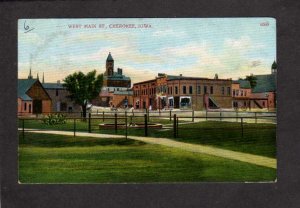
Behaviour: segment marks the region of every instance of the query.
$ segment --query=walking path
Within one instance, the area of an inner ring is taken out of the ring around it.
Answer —
[[[134,136],[128,136],[129,139],[132,139],[145,142],[146,143],[164,145],[164,146],[173,147],[192,152],[206,154],[219,157],[240,161],[253,164],[270,168],[276,169],[276,159],[262,156],[239,152],[203,145],[197,144],[193,144],[175,141],[171,139],[163,138],[146,137]],[[99,134],[98,133],[76,132],[76,136],[86,137],[107,138],[124,138],[124,135]],[[26,129],[25,128],[26,132],[39,133],[49,134],[66,135],[73,136],[74,134],[73,132],[69,131],[42,130],[34,129]],[[19,130],[23,130],[20,127]]]

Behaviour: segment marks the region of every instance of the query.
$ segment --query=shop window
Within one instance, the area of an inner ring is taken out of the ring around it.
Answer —
[[[175,86],[175,94],[178,94],[178,88],[179,87]]]
[[[208,93],[207,92],[207,86],[204,86],[204,94]]]

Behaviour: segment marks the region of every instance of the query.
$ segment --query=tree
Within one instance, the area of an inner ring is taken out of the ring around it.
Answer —
[[[252,89],[256,86],[257,82],[256,83],[257,78],[252,74],[250,76],[246,76],[245,80],[249,81],[251,88]]]
[[[103,74],[97,75],[96,77],[96,70],[92,70],[94,71],[89,72],[85,75],[84,73],[80,72],[76,72],[65,77],[63,85],[71,95],[67,96],[77,104],[82,106],[83,117],[86,118],[87,105],[90,101],[98,96],[103,84]]]

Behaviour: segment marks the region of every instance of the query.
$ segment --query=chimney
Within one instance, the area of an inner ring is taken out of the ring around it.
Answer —
[[[117,69],[118,74],[122,75],[122,69],[120,68]]]

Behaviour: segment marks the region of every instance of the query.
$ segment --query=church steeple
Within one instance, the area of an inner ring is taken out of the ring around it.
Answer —
[[[31,67],[30,66],[30,71],[28,77],[28,79],[33,79],[31,71]]]
[[[37,72],[37,80],[39,80],[39,74]]]
[[[42,83],[44,83],[44,73],[43,71]]]
[[[278,67],[276,62],[275,59],[271,67],[271,72],[272,74],[276,74],[277,72],[277,67]]]
[[[106,60],[106,68],[105,75],[108,76],[113,76],[114,72],[114,61],[112,57],[111,53],[110,51]]]

